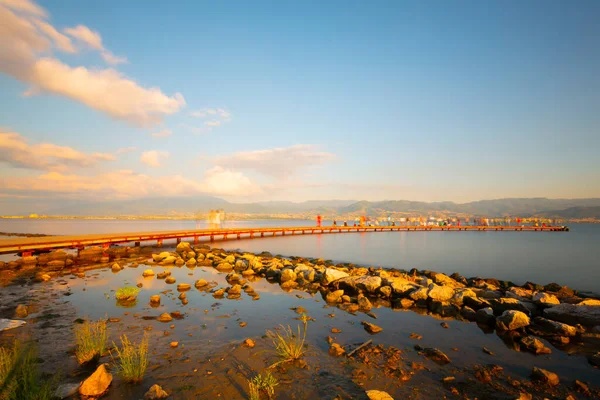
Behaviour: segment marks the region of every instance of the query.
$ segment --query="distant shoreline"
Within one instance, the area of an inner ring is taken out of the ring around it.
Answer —
[[[0,220],[96,220],[119,221],[125,221],[148,220],[163,221],[167,220],[182,221],[206,221],[206,217],[188,216],[162,216],[158,215],[156,216],[39,216],[35,217],[25,216],[0,216]],[[252,215],[229,214],[227,221],[248,221],[271,220],[313,220],[315,216],[309,215],[273,215],[251,214]],[[563,219],[564,223],[588,223],[595,224],[600,223],[600,219],[586,218],[582,219],[574,218],[572,219]],[[345,218],[340,216],[337,221],[353,221],[356,216],[349,216]],[[330,221],[331,219],[324,215],[324,221]],[[471,219],[476,217],[467,217]]]

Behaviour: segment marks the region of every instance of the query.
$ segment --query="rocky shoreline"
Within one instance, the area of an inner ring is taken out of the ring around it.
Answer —
[[[67,275],[83,276],[86,271],[109,267],[117,275],[124,267],[148,266],[138,274],[160,279],[177,287],[182,304],[186,304],[185,292],[192,287],[217,299],[224,298],[234,300],[245,294],[254,300],[260,299],[260,295],[253,288],[253,283],[263,278],[277,284],[285,291],[300,291],[319,296],[331,307],[335,307],[350,314],[374,316],[373,311],[382,307],[410,311],[447,321],[454,320],[474,322],[486,333],[495,332],[510,349],[542,356],[553,352],[543,341],[566,353],[585,355],[588,363],[597,368],[600,364],[600,300],[556,284],[538,285],[530,282],[520,286],[490,278],[465,278],[456,273],[449,276],[431,271],[376,269],[347,264],[334,264],[329,260],[275,256],[266,252],[258,254],[230,251],[182,242],[174,251],[159,251],[155,248],[137,247],[86,248],[77,255],[59,250],[0,264],[4,286],[18,280],[31,278],[36,282],[48,281]],[[211,268],[225,275],[228,285],[219,285],[204,278],[192,282],[179,282],[171,275],[169,267]],[[352,353],[355,358],[367,357],[378,349],[370,345],[362,349],[356,348],[352,351],[329,339],[329,354],[336,357]],[[451,362],[449,357],[438,349],[416,345],[414,350],[441,365]],[[538,368],[532,371],[532,380],[553,387],[553,372]],[[376,336],[382,330],[375,322],[361,321],[365,331]],[[27,309],[16,308],[16,317],[27,316]],[[150,305],[158,300],[154,295],[150,299]]]

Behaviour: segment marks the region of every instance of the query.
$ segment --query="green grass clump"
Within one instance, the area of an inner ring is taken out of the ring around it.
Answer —
[[[86,321],[75,327],[76,345],[76,349],[75,351],[78,362],[82,364],[92,361],[97,361],[105,351],[108,338],[106,320],[101,320],[94,322]]]
[[[268,370],[263,377],[260,373],[252,379],[248,380],[249,390],[249,396],[250,400],[260,400],[260,393],[262,392],[266,393],[267,397],[270,399],[274,398],[275,391],[275,387],[280,383],[278,381]]]
[[[11,348],[0,348],[0,400],[49,400],[53,398],[53,394],[58,382],[57,376],[50,379],[43,379],[39,370],[37,362],[37,349],[32,344],[22,345],[16,340]]]
[[[115,357],[111,352],[111,356],[116,367],[117,374],[121,376],[126,382],[135,383],[141,382],[143,378],[148,365],[148,336],[145,334],[143,338],[139,344],[130,342],[126,335],[121,336],[121,347],[114,345],[116,353]]]
[[[119,288],[116,292],[115,296],[118,301],[135,301],[139,292],[141,290],[137,287],[126,286],[126,287]]]
[[[302,328],[298,325],[297,334],[295,334],[290,326],[285,327],[280,324],[280,330],[271,331],[267,331],[267,337],[271,338],[274,346],[275,346],[275,352],[281,359],[280,361],[270,366],[270,368],[279,364],[300,359],[306,351],[305,347],[305,343],[307,328],[307,324],[308,318],[303,314],[302,319],[303,323]]]

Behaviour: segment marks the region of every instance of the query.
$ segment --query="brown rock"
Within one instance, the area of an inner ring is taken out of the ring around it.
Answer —
[[[94,397],[98,397],[107,391],[112,381],[112,375],[106,371],[106,364],[103,364],[98,367],[94,373],[83,382],[79,389],[79,393],[84,396]]]
[[[176,283],[176,279],[173,277],[170,276],[166,278],[165,281],[168,284],[172,284]]]
[[[160,322],[171,322],[173,318],[172,318],[170,314],[166,313],[164,313],[160,315],[157,320]]]
[[[166,398],[169,396],[167,392],[162,389],[162,387],[157,384],[154,384],[146,393],[144,396],[144,400],[161,400]]]
[[[195,282],[195,287],[198,288],[202,288],[208,285],[208,283],[207,281],[203,279],[200,279]]]
[[[15,317],[18,318],[26,318],[28,315],[28,310],[27,306],[23,305],[24,304],[19,304],[16,308],[15,313]]]
[[[373,324],[366,321],[362,321],[361,323],[366,331],[370,333],[371,334],[376,334],[382,331],[383,330],[382,328],[378,326]]]
[[[174,341],[170,343],[170,347],[173,348],[174,348],[178,347],[178,342],[176,341]]]
[[[438,349],[436,348],[424,348],[423,351],[426,357],[437,363],[444,365],[445,364],[451,363],[451,361],[449,357],[444,353]]]
[[[329,354],[336,357],[339,357],[345,354],[345,350],[338,344],[336,343],[332,343],[329,350]]]
[[[150,298],[150,303],[153,304],[160,304],[161,298],[161,296],[159,295],[152,295]]]
[[[253,348],[255,346],[255,342],[251,339],[247,338],[249,339],[244,340],[243,345],[249,348]]]
[[[551,386],[555,386],[559,384],[559,378],[557,374],[551,372],[541,368],[533,367],[531,378],[533,380],[540,381],[546,383]]]
[[[186,283],[182,283],[177,285],[177,290],[181,292],[190,290],[191,289],[191,285]]]
[[[527,350],[536,354],[550,354],[552,349],[547,348],[540,340],[531,336],[528,336],[521,339],[521,345],[525,347]]]

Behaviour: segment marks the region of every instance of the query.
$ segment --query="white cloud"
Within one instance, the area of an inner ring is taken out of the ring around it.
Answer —
[[[33,19],[35,24],[42,32],[53,40],[58,50],[69,53],[75,53],[77,52],[71,41],[71,39],[57,31],[53,26],[46,22],[38,19]]]
[[[21,193],[43,192],[82,198],[96,198],[100,195],[106,198],[137,198],[150,196],[154,197],[187,196],[202,194],[240,196],[255,195],[261,193],[260,187],[241,174],[225,170],[219,167],[206,171],[203,181],[197,181],[177,175],[171,176],[152,176],[141,174],[128,170],[122,170],[105,173],[94,176],[67,174],[52,172],[33,177],[9,178],[0,182],[0,188],[6,191],[17,191]]]
[[[105,51],[101,53],[101,55],[105,62],[106,62],[111,65],[116,65],[129,62],[128,61],[126,57],[124,57],[116,56],[109,51]]]
[[[162,163],[168,159],[170,155],[168,151],[155,150],[143,152],[140,158],[141,162],[151,167],[158,167],[162,166]]]
[[[225,165],[234,169],[246,169],[256,171],[264,175],[274,177],[278,179],[284,179],[293,176],[299,169],[309,167],[318,166],[332,161],[337,157],[333,154],[328,152],[321,151],[318,146],[310,144],[299,144],[290,147],[242,152],[220,156],[213,158],[213,163],[217,165]]]
[[[71,36],[89,48],[99,51],[104,61],[111,65],[115,65],[127,62],[127,58],[116,56],[102,45],[102,37],[97,31],[93,31],[86,26],[82,25],[75,26],[77,27],[64,29],[64,32]]]
[[[106,153],[94,153],[90,154],[79,151],[67,146],[61,146],[49,143],[29,144],[27,140],[18,133],[0,131],[0,161],[15,167],[46,170],[63,170],[69,166],[84,167],[88,167],[93,166],[102,161],[113,161],[117,159],[114,155]]]
[[[151,135],[152,137],[161,138],[168,137],[168,136],[172,135],[173,132],[172,131],[168,129],[164,129]]]
[[[260,191],[258,187],[247,177],[240,172],[230,170],[219,166],[216,166],[206,171],[204,183],[206,191],[217,194],[225,194],[241,196],[253,195]]]
[[[44,9],[33,2],[29,0],[0,0],[0,5],[1,5],[19,12],[45,18],[47,17],[47,13]]]
[[[190,112],[191,116],[199,118],[210,118],[210,120],[205,121],[204,125],[211,128],[215,128],[223,125],[231,121],[232,116],[230,112],[222,108],[206,108]]]
[[[27,95],[31,95],[45,92],[65,96],[118,119],[125,120],[137,125],[146,126],[159,123],[164,115],[172,115],[186,105],[182,94],[176,93],[172,96],[167,96],[158,88],[145,88],[114,69],[89,69],[85,67],[72,67],[51,56],[53,47],[66,52],[75,51],[69,38],[59,33],[47,21],[39,19],[45,17],[43,10],[31,2],[22,2],[14,0],[0,0],[0,71],[30,85]],[[80,42],[103,53],[105,58],[113,63],[124,61],[103,48],[99,34],[82,25],[65,30]]]
[[[97,31],[93,31],[86,26],[82,25],[78,25],[73,28],[65,28],[64,31],[67,34],[78,40],[86,45],[91,48],[99,51],[103,51],[104,49],[101,36]]]
[[[36,62],[33,66],[29,82],[39,90],[62,95],[81,102],[92,108],[105,112],[113,117],[126,120],[144,126],[148,126],[160,122],[163,115],[175,114],[186,102],[178,92],[174,97],[165,96],[158,88],[144,89],[114,69],[90,70],[84,67],[73,68],[55,59],[45,58]]]

